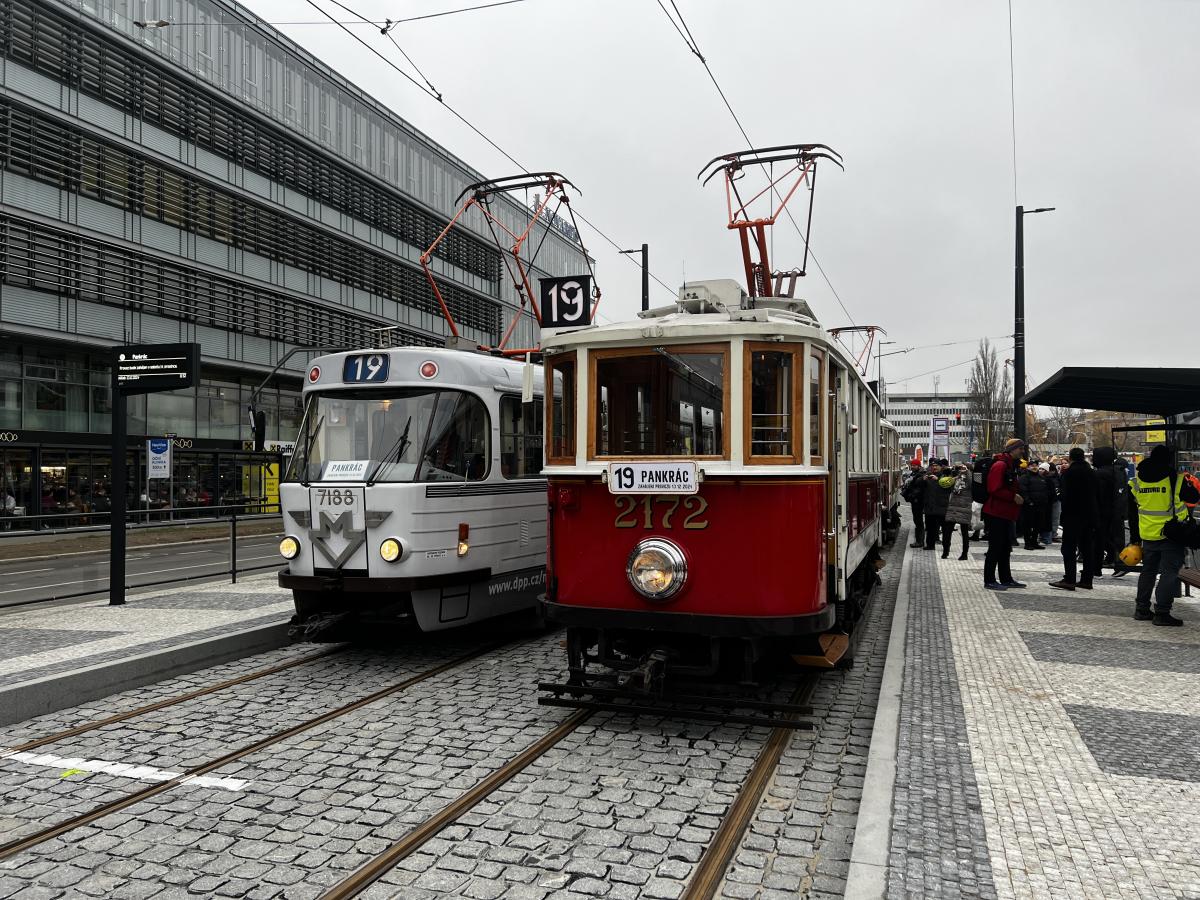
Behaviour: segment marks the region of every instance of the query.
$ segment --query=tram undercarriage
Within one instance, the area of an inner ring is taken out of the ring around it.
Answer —
[[[781,677],[799,671],[851,667],[862,630],[860,626],[874,596],[883,560],[874,548],[847,581],[845,598],[816,616],[775,619],[757,625],[743,618],[691,617],[693,629],[707,626],[707,631],[686,631],[660,627],[618,628],[567,624],[568,681],[564,684],[539,683],[541,705],[685,715],[748,724],[788,724],[804,727],[803,720],[794,718],[807,710],[765,696]],[[576,619],[578,608],[566,614],[552,602],[544,604],[548,620]],[[696,714],[706,708],[751,709],[749,715]],[[723,627],[757,632],[749,634],[717,634]],[[611,621],[611,610],[603,614]]]

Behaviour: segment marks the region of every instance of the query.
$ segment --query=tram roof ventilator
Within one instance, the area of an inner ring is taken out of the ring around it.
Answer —
[[[735,321],[768,321],[773,311],[808,320],[801,323],[821,327],[817,318],[806,300],[790,297],[751,297],[735,279],[711,279],[687,282],[680,288],[678,300],[673,304],[653,308],[638,313],[639,319],[658,318],[679,314],[697,315],[704,314],[725,314]]]

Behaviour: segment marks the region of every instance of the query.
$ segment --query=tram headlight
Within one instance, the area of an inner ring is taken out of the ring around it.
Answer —
[[[383,560],[390,563],[398,561],[401,557],[403,553],[403,548],[401,542],[396,538],[387,538],[379,545],[379,554]]]
[[[627,575],[632,586],[639,594],[650,599],[668,599],[682,589],[687,577],[687,562],[682,552],[674,543],[662,538],[649,538],[638,543],[630,555],[627,564]]]
[[[297,538],[290,536],[285,536],[280,540],[279,547],[279,551],[282,557],[287,560],[291,560],[297,557],[300,551],[300,543]]]

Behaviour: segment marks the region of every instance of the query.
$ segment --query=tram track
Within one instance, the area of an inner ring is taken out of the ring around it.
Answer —
[[[571,714],[550,732],[483,779],[476,785],[419,825],[365,865],[322,895],[322,900],[344,900],[355,896],[368,887],[459,819],[493,794],[499,788],[560,743],[594,715],[594,710],[580,709]]]
[[[206,696],[323,659],[348,650],[350,645],[342,644],[281,663],[218,682],[214,684],[57,732],[16,745],[0,747],[0,756],[12,753],[27,752],[60,741],[72,738],[106,726],[118,723]]]
[[[321,895],[321,900],[345,900],[357,896],[480,804],[493,796],[498,789],[562,742],[597,713],[640,715],[645,711],[635,705],[610,704],[577,708],[555,728],[394,843],[370,861]],[[725,871],[750,823],[762,795],[796,727],[789,723],[773,728],[742,788],[700,862],[684,897],[712,898],[720,884]],[[788,704],[799,708],[809,702],[820,678],[819,673],[806,677],[792,695]],[[781,718],[792,719],[798,713],[786,712]],[[739,717],[731,716],[735,725]]]
[[[191,767],[166,780],[105,802],[91,810],[7,843],[0,845],[0,862],[31,848],[170,790],[186,782],[206,775],[234,762],[389,697],[511,645],[524,642],[528,638],[509,638],[486,644],[358,699],[315,716],[197,766]]]
[[[782,725],[773,728],[740,790],[724,816],[712,840],[702,854],[680,900],[710,900],[715,896],[750,824],[766,789],[794,732],[793,728]],[[789,702],[793,704],[808,704],[820,680],[819,673],[806,677]]]

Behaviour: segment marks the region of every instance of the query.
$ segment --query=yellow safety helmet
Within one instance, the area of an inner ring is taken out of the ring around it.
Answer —
[[[1136,544],[1130,544],[1120,552],[1119,557],[1124,565],[1131,568],[1141,564],[1143,558],[1143,554],[1141,546]]]

